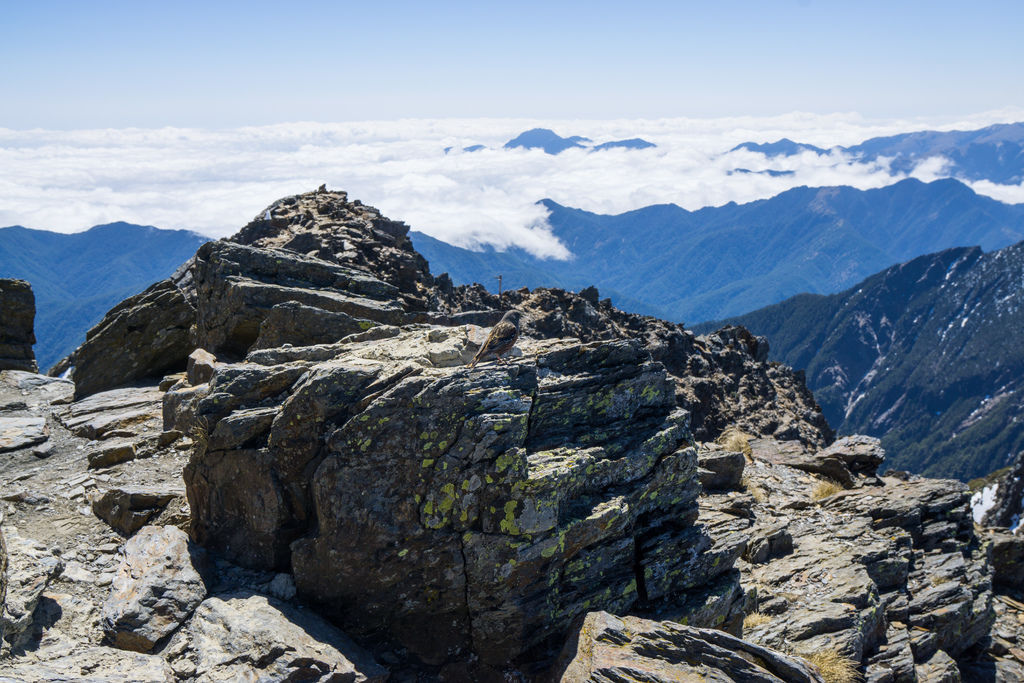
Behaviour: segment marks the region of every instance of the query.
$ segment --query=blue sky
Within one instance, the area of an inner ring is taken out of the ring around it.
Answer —
[[[1018,34],[1024,22],[1024,2],[824,2],[809,0],[690,2],[483,3],[479,2],[272,3],[266,2],[0,2],[0,126],[13,129],[160,126],[228,127],[298,121],[337,121],[463,117],[597,118],[761,116],[794,111],[855,112],[871,117],[951,116],[1024,105],[1024,43]]]

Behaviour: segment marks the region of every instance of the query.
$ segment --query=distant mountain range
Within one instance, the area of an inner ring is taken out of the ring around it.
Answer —
[[[628,149],[643,149],[656,147],[656,144],[640,138],[634,138],[609,141],[594,145],[589,137],[577,136],[562,137],[552,130],[544,128],[536,128],[523,132],[503,145],[503,149],[542,149],[546,154],[556,155],[572,148],[588,149],[593,152],[619,148]],[[461,148],[463,152],[474,152],[487,149],[485,145],[475,144]],[[444,148],[446,154],[450,153],[453,147]]]
[[[1024,334],[1024,243],[1019,243],[988,254],[976,247],[950,249],[889,268],[840,293],[828,296],[804,294],[738,317],[698,326],[695,331],[707,332],[723,324],[738,324],[770,339],[770,358],[806,371],[807,381],[831,425],[842,434],[861,433],[882,437],[890,466],[932,476],[955,476],[965,481],[1007,466],[1024,447],[1024,345],[1018,335]]]
[[[1024,123],[994,125],[973,131],[921,131],[890,136],[873,138],[854,146],[828,149],[793,141],[787,138],[768,143],[746,142],[736,146],[732,151],[744,149],[764,154],[770,158],[796,155],[808,151],[821,154],[837,151],[845,153],[862,162],[873,162],[883,158],[891,159],[890,170],[894,173],[908,173],[924,160],[931,157],[942,157],[950,163],[946,172],[953,177],[969,180],[987,180],[1002,184],[1018,184],[1024,181]]]
[[[192,256],[198,247],[210,238],[185,230],[168,230],[119,222],[94,227],[84,232],[64,234],[15,226],[0,229],[0,276],[24,279],[31,283],[36,299],[35,331],[37,343],[34,349],[39,367],[44,371],[84,341],[84,334],[112,307],[128,296],[138,293],[154,282],[167,277],[180,265]]]
[[[475,251],[446,244],[421,233],[411,232],[415,247],[427,258],[434,273],[448,272],[456,283],[480,282],[493,290],[500,273],[507,288],[548,285],[574,289],[595,285],[621,307],[689,323],[728,317],[765,306],[802,292],[835,293],[884,268],[924,254],[951,247],[978,244],[989,251],[1024,239],[1024,205],[1008,205],[977,194],[958,181],[948,179],[927,183],[909,179],[884,188],[861,191],[850,187],[796,188],[766,200],[688,211],[676,205],[656,205],[617,215],[601,215],[543,200],[554,235],[574,254],[570,260],[540,259],[516,247],[500,253],[490,247]]]

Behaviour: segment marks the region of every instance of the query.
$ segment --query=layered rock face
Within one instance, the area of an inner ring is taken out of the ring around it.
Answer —
[[[673,380],[677,405],[691,413],[693,434],[699,439],[713,440],[726,426],[737,426],[752,434],[799,440],[812,446],[826,446],[834,437],[800,374],[780,365],[765,364],[767,342],[735,327],[699,339],[680,325],[617,310],[592,287],[577,294],[552,289],[518,290],[497,297],[479,286],[453,287],[447,276],[433,277],[424,259],[411,248],[405,224],[383,218],[377,210],[349,200],[344,192],[317,191],[276,201],[231,239],[207,244],[171,278],[118,306],[89,334],[86,344],[56,369],[73,366],[78,396],[185,367],[188,354],[198,346],[227,359],[241,359],[252,349],[328,344],[375,326],[420,323],[493,325],[507,307],[516,307],[525,312],[524,334],[538,339],[573,337],[584,342],[639,339],[655,361],[662,363]]]
[[[32,347],[36,341],[34,334],[35,300],[31,287],[27,281],[0,278],[0,370],[17,370],[31,372],[37,372],[37,367]]]
[[[194,456],[185,473],[197,539],[250,567],[292,566],[300,593],[320,604],[356,633],[385,632],[428,662],[440,663],[454,654],[472,652],[493,663],[503,663],[563,630],[587,605],[620,610],[704,584],[728,569],[732,558],[715,568],[693,549],[711,545],[696,521],[696,453],[689,445],[688,414],[675,406],[672,379],[638,343],[524,342],[527,358],[508,367],[465,368],[476,349],[469,327],[422,327],[409,329],[381,328],[334,345],[252,352],[247,363],[220,367],[206,388],[182,388],[209,429],[207,450]]]

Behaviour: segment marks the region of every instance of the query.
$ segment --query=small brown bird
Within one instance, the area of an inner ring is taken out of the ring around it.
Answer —
[[[511,351],[518,340],[520,319],[522,314],[516,310],[508,310],[502,318],[491,330],[487,338],[470,364],[471,369],[479,362],[493,356],[498,363],[508,362],[500,358]]]

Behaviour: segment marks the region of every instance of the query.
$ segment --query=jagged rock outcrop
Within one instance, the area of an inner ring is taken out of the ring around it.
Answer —
[[[563,657],[572,657],[558,678],[566,683],[614,681],[624,683],[672,683],[682,681],[744,681],[750,683],[821,683],[825,681],[815,669],[802,660],[740,639],[718,630],[695,628],[671,622],[655,622],[635,617],[617,617],[605,612],[595,612],[588,614],[577,636],[568,643]]]
[[[173,353],[153,353],[141,363],[126,362],[118,356],[78,353],[67,362],[74,364],[79,396],[185,365],[188,354],[198,346],[225,360],[239,360],[252,349],[328,344],[376,326],[419,323],[492,325],[509,306],[525,311],[524,334],[538,339],[573,337],[584,342],[639,338],[655,360],[664,364],[673,379],[677,404],[691,413],[694,436],[710,441],[730,425],[756,435],[799,440],[814,446],[826,446],[834,437],[800,375],[782,366],[764,364],[768,343],[736,327],[699,339],[680,325],[617,310],[591,287],[578,294],[553,289],[515,290],[499,298],[479,286],[453,287],[447,276],[433,277],[425,260],[413,250],[404,224],[381,217],[377,210],[349,200],[344,192],[316,191],[276,201],[232,238],[202,245],[196,256],[169,280],[154,286],[159,292],[179,291],[182,302],[163,313],[152,307],[136,305],[160,317],[147,323],[160,338],[181,338],[168,330],[180,330],[186,318],[196,325],[187,349],[175,345]],[[97,348],[129,346],[122,304],[91,332],[87,344]]]
[[[701,517],[715,540],[743,531],[752,539],[738,564],[746,594],[745,640],[807,656],[831,650],[863,670],[870,681],[926,681],[933,671],[948,668],[946,659],[973,666],[986,648],[995,618],[993,576],[989,545],[975,534],[967,488],[958,481],[876,475],[876,467],[885,459],[876,439],[851,436],[815,453],[797,442],[781,443],[763,439],[751,441],[751,461],[745,469],[743,486],[732,492],[710,492],[701,498]],[[845,487],[828,475],[841,466]]]
[[[162,280],[143,292],[127,299],[110,310],[100,323],[87,333],[85,342],[67,359],[58,364],[50,373],[55,374],[70,369],[70,377],[75,383],[76,397],[84,397],[141,379],[157,377],[184,368],[184,359],[191,350],[190,329],[195,319],[195,311],[182,290],[171,280]]]
[[[252,352],[247,363],[219,367],[205,392],[192,395],[197,420],[204,420],[209,431],[207,450],[194,456],[185,472],[196,540],[248,566],[292,567],[300,593],[325,608],[353,633],[385,632],[425,660],[440,663],[455,654],[473,652],[492,663],[504,663],[550,637],[562,635],[569,622],[592,605],[621,610],[707,583],[729,568],[737,548],[701,554],[712,545],[694,523],[697,470],[685,412],[676,407],[672,380],[637,342],[580,343],[571,340],[522,343],[529,356],[511,366],[464,367],[477,348],[466,328],[423,327],[374,331],[334,345]]]
[[[438,287],[443,309],[456,319],[457,311],[492,310],[513,307],[526,312],[522,333],[537,338],[574,337],[586,342],[619,339],[640,339],[655,360],[662,363],[674,380],[677,404],[691,413],[692,431],[698,440],[713,441],[728,426],[749,433],[783,440],[796,439],[818,448],[831,443],[834,435],[804,383],[802,374],[784,366],[764,362],[769,349],[766,340],[734,326],[699,338],[679,324],[617,310],[592,287],[577,293],[545,288],[505,292],[501,298],[476,285],[453,288]],[[480,316],[467,322],[491,326],[498,318]]]
[[[35,373],[38,370],[32,348],[36,341],[34,333],[35,299],[30,284],[22,280],[0,278],[0,370],[17,370]]]

